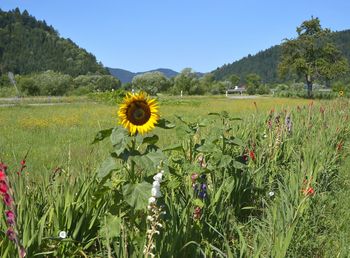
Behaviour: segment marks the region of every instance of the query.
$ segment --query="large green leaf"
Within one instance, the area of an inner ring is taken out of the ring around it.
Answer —
[[[158,136],[154,134],[154,135],[145,136],[143,139],[142,143],[145,144],[152,144],[150,145],[157,143],[159,139],[159,137]]]
[[[234,167],[238,169],[244,169],[242,168],[246,167],[246,165],[238,161],[234,160],[232,164],[233,166]]]
[[[223,168],[228,166],[232,160],[232,157],[228,155],[222,155],[218,165],[218,168]]]
[[[123,189],[123,196],[125,201],[136,210],[140,210],[145,209],[147,208],[148,200],[151,196],[151,190],[152,186],[150,183],[146,182],[142,182],[142,183],[133,184],[131,183],[124,185],[122,191]]]
[[[174,150],[181,151],[183,150],[183,147],[181,143],[177,143],[179,144],[174,144],[164,148],[163,151],[170,151]]]
[[[110,128],[108,129],[102,130],[97,133],[93,142],[91,143],[94,144],[105,139],[105,138],[110,136],[114,128]]]
[[[163,118],[161,119],[159,119],[157,124],[156,125],[156,126],[161,128],[164,129],[171,129],[175,127],[176,126],[169,121]]]
[[[121,218],[118,216],[113,216],[112,214],[108,214],[105,218],[105,220],[103,226],[100,230],[100,234],[104,237],[109,238],[107,239],[111,240],[114,238],[119,236],[120,234],[121,222]]]
[[[156,150],[158,151],[153,151],[143,155],[137,155],[130,157],[131,160],[135,162],[136,166],[137,166],[142,169],[145,170],[152,172],[154,172],[157,167],[161,162],[166,160],[166,157],[161,150]]]
[[[245,147],[245,143],[240,139],[232,136],[233,137],[227,138],[225,138],[225,143],[227,144],[234,145],[238,146]]]
[[[120,155],[126,148],[129,142],[129,138],[130,139],[127,132],[124,128],[120,127],[115,127],[117,128],[114,128],[110,136],[110,139],[112,144],[114,148],[114,152],[118,155]]]
[[[101,179],[109,175],[112,171],[117,169],[117,164],[116,160],[112,157],[108,157],[102,164],[100,168],[99,168],[97,172],[97,176],[100,180]]]
[[[205,142],[203,145],[198,147],[197,150],[197,151],[205,153],[211,153],[215,151],[217,151],[218,148],[217,147],[214,143],[210,142]]]

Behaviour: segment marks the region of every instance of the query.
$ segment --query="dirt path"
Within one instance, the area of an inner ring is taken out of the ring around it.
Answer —
[[[22,106],[49,106],[62,105],[73,104],[71,103],[67,103],[61,102],[63,103],[27,103],[29,104],[25,103],[20,103],[16,104],[12,103],[6,104],[0,104],[0,107],[5,107]]]

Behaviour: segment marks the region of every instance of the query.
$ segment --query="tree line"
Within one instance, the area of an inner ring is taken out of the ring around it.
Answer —
[[[304,78],[298,78],[295,74],[288,77],[281,77],[279,71],[279,64],[282,60],[284,48],[284,41],[281,45],[277,45],[260,52],[254,55],[250,55],[230,64],[226,64],[218,68],[212,72],[217,80],[222,80],[227,79],[234,74],[238,75],[242,78],[245,78],[248,74],[255,73],[259,75],[264,83],[275,84],[298,81],[303,81]],[[337,32],[332,32],[329,30],[325,30],[328,32],[324,34],[323,41],[330,43],[350,62],[350,30],[346,30]],[[345,75],[336,77],[344,82],[350,81],[350,74]],[[322,30],[319,18],[311,18],[311,20],[318,21],[317,27]],[[334,81],[338,81],[333,79],[332,79]]]

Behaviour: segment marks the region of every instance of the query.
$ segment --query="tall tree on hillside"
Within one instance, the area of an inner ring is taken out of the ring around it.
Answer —
[[[238,75],[234,74],[230,76],[229,79],[232,84],[232,86],[238,86],[238,85],[240,81],[240,77]]]
[[[261,78],[258,74],[252,73],[251,73],[247,75],[245,79],[246,83],[247,94],[251,95],[255,94],[258,88],[260,87],[261,83]]]
[[[348,70],[348,63],[339,50],[330,41],[330,35],[331,31],[328,29],[323,29],[320,24],[320,19],[311,17],[311,19],[303,22],[297,29],[298,37],[295,39],[287,39],[282,45],[282,56],[279,65],[279,74],[283,77],[290,73],[295,73],[299,76],[304,77],[307,85],[308,97],[312,97],[312,90],[314,81],[319,78],[327,80],[331,80],[340,75],[345,74]]]

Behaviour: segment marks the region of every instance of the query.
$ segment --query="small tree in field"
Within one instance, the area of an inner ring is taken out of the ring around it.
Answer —
[[[247,88],[247,93],[250,95],[252,95],[256,94],[257,90],[261,85],[261,78],[258,74],[252,73],[251,73],[247,75],[245,79]]]
[[[295,39],[287,39],[282,45],[282,56],[279,65],[279,72],[282,77],[284,77],[289,73],[295,73],[299,76],[304,77],[307,85],[308,97],[312,97],[312,90],[314,81],[319,78],[327,80],[331,80],[340,75],[345,74],[348,70],[348,63],[339,50],[330,41],[330,35],[331,31],[328,29],[323,29],[320,24],[320,19],[311,17],[311,20],[304,21],[297,29],[298,37]]]

